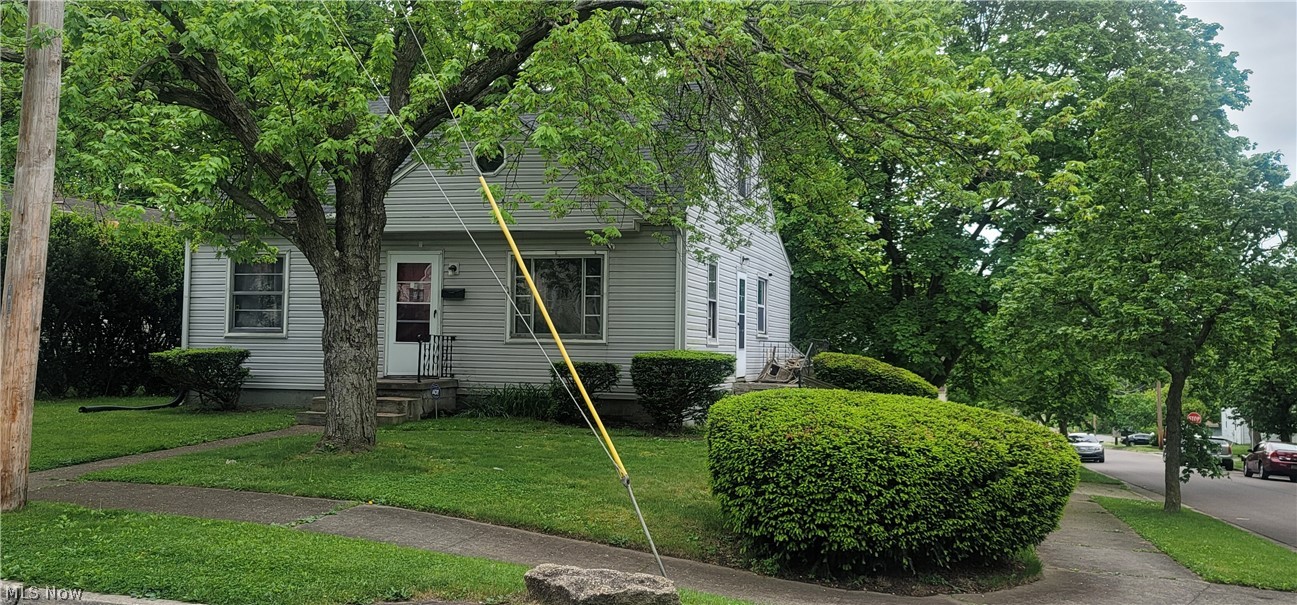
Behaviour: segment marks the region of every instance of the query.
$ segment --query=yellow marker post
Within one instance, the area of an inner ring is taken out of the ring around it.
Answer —
[[[606,445],[623,482],[627,482],[629,476],[606,429],[603,424],[571,360],[515,242],[508,228],[488,183],[483,176],[479,174],[479,181],[486,195],[495,218],[500,226],[520,270],[541,313],[584,402],[592,416],[602,439]]]

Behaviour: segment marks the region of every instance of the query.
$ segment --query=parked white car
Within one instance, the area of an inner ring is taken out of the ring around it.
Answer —
[[[1070,442],[1083,462],[1090,461],[1101,463],[1105,462],[1105,453],[1102,442],[1093,434],[1083,433],[1072,433],[1067,436],[1068,441]]]

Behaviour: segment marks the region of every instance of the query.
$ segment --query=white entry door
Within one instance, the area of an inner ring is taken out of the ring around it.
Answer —
[[[746,378],[746,336],[747,330],[746,317],[746,290],[747,278],[745,273],[737,273],[737,314],[736,363],[735,378]]]
[[[390,376],[415,376],[419,370],[419,342],[430,342],[432,336],[440,335],[440,303],[442,262],[440,253],[390,253],[387,271],[386,345],[385,352],[386,374]]]

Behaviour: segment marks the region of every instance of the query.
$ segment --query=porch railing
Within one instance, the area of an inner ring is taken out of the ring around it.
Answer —
[[[449,378],[454,376],[453,369],[453,352],[455,336],[435,335],[424,335],[417,338],[418,346],[417,372],[416,381],[421,382],[423,378]]]

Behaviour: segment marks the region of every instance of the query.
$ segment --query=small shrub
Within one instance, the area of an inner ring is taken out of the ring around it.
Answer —
[[[552,406],[551,415],[553,419],[566,423],[576,423],[581,420],[581,415],[573,404],[573,396],[584,409],[584,403],[565,363],[560,361],[552,364],[550,371],[551,380],[549,389]],[[615,388],[620,379],[620,366],[614,363],[574,361],[579,377],[593,401],[598,393],[605,393]]]
[[[492,417],[509,418],[528,418],[540,420],[550,420],[551,405],[549,395],[545,389],[533,384],[522,383],[494,386],[475,389],[462,400],[460,415],[482,418]]]
[[[889,394],[907,395],[937,399],[938,389],[918,375],[903,368],[890,365],[869,357],[839,353],[824,352],[815,356],[812,361],[816,378],[847,390]]]
[[[187,389],[199,394],[200,406],[207,409],[232,410],[237,407],[243,383],[251,373],[241,365],[250,354],[249,350],[230,348],[208,348],[204,349],[177,348],[149,355],[155,375],[178,389]]]
[[[1026,547],[1037,545],[1056,528],[1078,477],[1079,461],[1065,439],[1036,424],[998,412],[917,397],[812,389],[780,389],[727,398],[713,408],[708,428],[708,457],[713,489],[730,524],[757,557],[772,557],[789,569],[828,577],[872,570],[916,569],[1008,560]]]
[[[660,430],[679,430],[685,420],[704,421],[710,407],[725,393],[717,388],[734,372],[736,358],[732,355],[697,351],[669,350],[636,354],[632,359],[631,376],[639,401],[653,421],[654,427]]]

